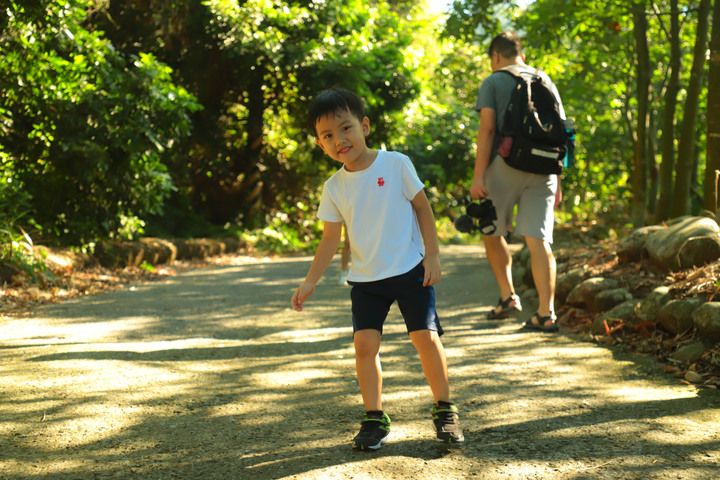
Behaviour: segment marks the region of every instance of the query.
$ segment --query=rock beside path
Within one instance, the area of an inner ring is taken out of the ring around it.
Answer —
[[[85,254],[69,249],[60,249],[40,245],[34,247],[34,254],[47,266],[47,271],[53,274],[69,271],[78,271],[94,264],[107,268],[120,269],[129,267],[171,265],[177,260],[196,260],[221,255],[238,253],[245,248],[245,244],[237,238],[165,239],[148,237],[130,241],[108,240],[98,242],[92,254]],[[17,266],[0,262],[0,284],[12,284],[18,274],[22,275],[23,270]]]
[[[667,227],[653,232],[648,235],[645,246],[650,258],[662,267],[672,271],[676,271],[706,264],[716,260],[720,257],[720,230],[715,220],[707,217],[693,217],[689,216],[679,218],[669,223]]]
[[[589,335],[594,341],[622,345],[629,350],[683,363],[688,357],[693,359],[684,366],[697,368],[703,384],[717,389],[720,383],[720,295],[720,247],[717,251],[707,245],[720,244],[716,220],[704,217],[683,217],[664,225],[647,226],[636,230],[621,241],[592,239],[585,242],[590,247],[580,248],[569,246],[555,248],[558,266],[555,300],[561,326],[570,331]],[[514,271],[530,271],[529,253],[526,247],[514,255],[514,262],[521,264]],[[532,277],[524,277],[523,300],[535,298]],[[690,344],[694,345],[693,353],[701,346],[702,354],[688,356],[685,347]]]
[[[136,241],[105,241],[97,244],[93,257],[103,266],[115,268],[132,267],[146,263],[151,265],[166,264],[171,264],[176,260],[184,260],[204,258],[213,256],[238,252],[244,245],[238,238],[175,239],[171,240],[156,238],[143,238]]]
[[[639,228],[618,244],[617,253],[620,263],[630,263],[649,258],[661,268],[670,271],[677,271],[710,263],[720,258],[720,229],[714,219],[707,217],[699,217],[687,216],[668,221],[666,225],[656,225]]]

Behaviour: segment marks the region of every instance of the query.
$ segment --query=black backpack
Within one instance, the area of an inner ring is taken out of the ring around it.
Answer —
[[[566,154],[569,134],[560,115],[558,102],[550,87],[538,72],[519,75],[503,69],[498,71],[510,75],[518,82],[513,92],[500,128],[501,142],[498,152],[509,166],[523,171],[540,174],[561,174]]]

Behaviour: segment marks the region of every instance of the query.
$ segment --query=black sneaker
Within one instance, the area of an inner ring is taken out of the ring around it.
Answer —
[[[464,435],[460,424],[458,410],[456,406],[452,403],[440,402],[439,404],[435,404],[431,410],[435,427],[437,432],[437,438],[442,441],[449,444],[456,443],[460,443],[464,442]]]
[[[382,445],[388,441],[390,430],[390,419],[388,415],[384,413],[377,417],[368,411],[361,422],[361,428],[359,433],[353,440],[353,448],[360,450],[378,450]]]

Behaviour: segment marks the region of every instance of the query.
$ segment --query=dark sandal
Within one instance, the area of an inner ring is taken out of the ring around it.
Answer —
[[[500,311],[496,312],[497,307],[489,312],[487,315],[487,319],[493,320],[494,319],[501,319],[506,318],[517,312],[523,311],[522,309],[519,296],[517,294],[513,294],[505,300],[499,299],[498,303],[498,307],[500,307]],[[510,306],[509,304],[514,301],[516,305]]]
[[[522,324],[522,328],[527,330],[547,332],[555,332],[559,331],[559,327],[557,323],[557,318],[553,312],[547,316],[541,316],[536,312],[531,318]],[[552,323],[548,325],[545,324],[549,321],[552,321]]]

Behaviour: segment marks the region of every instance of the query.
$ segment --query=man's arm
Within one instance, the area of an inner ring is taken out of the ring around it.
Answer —
[[[294,310],[298,311],[302,311],[304,302],[308,299],[313,292],[316,285],[331,262],[340,244],[342,228],[342,222],[329,222],[325,221],[324,226],[323,235],[315,254],[314,259],[307,275],[303,283],[295,292],[291,300],[291,304]]]
[[[417,218],[418,224],[425,248],[425,256],[423,260],[423,265],[425,269],[425,273],[423,285],[428,286],[432,285],[440,281],[442,276],[439,255],[439,244],[436,226],[432,208],[426,196],[425,192],[421,189],[416,195],[411,202]]]
[[[553,206],[558,207],[562,201],[562,194],[561,183],[562,177],[561,175],[557,175],[557,187],[555,197],[555,202]]]
[[[485,173],[488,167],[492,153],[493,143],[496,133],[496,113],[494,109],[488,108],[482,108],[480,113],[481,121],[477,135],[476,144],[477,148],[473,179],[470,190],[470,194],[473,199],[485,198],[488,194],[485,185]]]

